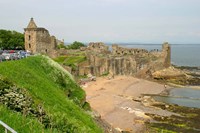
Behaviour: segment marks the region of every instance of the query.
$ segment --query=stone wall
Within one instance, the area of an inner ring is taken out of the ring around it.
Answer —
[[[59,46],[60,44],[64,45],[64,40],[65,39],[61,40],[56,39],[56,42]]]
[[[50,36],[49,32],[47,30],[43,29],[44,30],[40,29],[42,30],[37,29],[36,32],[36,52],[38,53],[42,53],[46,54],[47,52],[47,54],[56,49],[56,38],[54,36]]]
[[[115,44],[113,45],[112,46],[112,54],[115,55],[119,55],[117,56],[122,55],[120,56],[127,55],[142,54],[148,54],[148,51],[144,49],[133,48],[129,48],[119,47],[119,46]]]
[[[31,51],[31,53],[36,53],[36,35],[37,35],[35,31],[31,29],[26,29],[25,32],[24,36],[25,38],[25,49],[29,51]]]
[[[32,17],[31,19],[27,27],[27,28],[24,29],[25,33],[24,32],[25,40],[25,49],[29,51],[33,54],[40,53],[46,54],[51,56],[51,53],[55,53],[56,48],[57,44],[57,41],[55,37],[54,36],[50,36],[49,31],[44,28],[38,28],[35,23]]]
[[[87,49],[87,61],[83,63],[79,64],[79,75],[86,75],[90,73],[97,76],[103,75],[107,73],[109,73],[113,75],[135,75],[141,77],[150,77],[152,72],[165,68],[169,67],[171,65],[170,54],[171,54],[170,50],[170,46],[167,42],[163,44],[163,48],[161,51],[157,51],[149,52],[148,51],[144,49],[131,48],[126,48],[120,47],[117,45],[113,45],[112,50],[112,52],[109,51],[106,46],[102,46],[105,44],[93,43],[92,44],[88,46],[93,48]],[[101,53],[104,52],[103,54]]]
[[[169,43],[164,43],[161,51],[149,51],[145,49],[131,48],[127,48],[121,47],[116,44],[112,45],[112,51],[110,51],[108,46],[101,42],[93,43],[95,42],[89,43],[88,48],[82,48],[79,50],[71,50],[59,49],[61,50],[56,49],[57,43],[61,43],[61,41],[58,41],[54,36],[50,36],[49,31],[44,28],[38,28],[34,21],[32,17],[25,31],[25,49],[31,51],[32,54],[41,53],[46,54],[53,58],[58,57],[56,56],[63,55],[76,53],[79,51],[85,51],[87,57],[87,61],[79,64],[77,73],[80,75],[86,75],[90,73],[97,76],[103,75],[107,73],[110,73],[114,75],[137,75],[141,77],[148,75],[155,71],[171,66],[171,49]]]
[[[165,68],[172,66],[171,65],[171,48],[169,44],[167,43],[169,42],[165,42],[162,46],[162,51],[164,62],[165,63],[163,63]]]
[[[106,53],[110,52],[109,49],[109,47],[105,45],[105,44],[101,42],[97,42],[97,43],[92,42],[90,43],[89,44],[87,48],[88,51],[90,51],[98,53]]]

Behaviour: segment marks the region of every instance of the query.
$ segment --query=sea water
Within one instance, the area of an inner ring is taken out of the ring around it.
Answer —
[[[171,44],[171,62],[173,65],[184,66],[200,67],[200,44]],[[162,44],[121,44],[120,46],[131,48],[141,48],[149,50],[149,51],[152,50],[156,49],[161,50],[162,48]]]
[[[172,89],[169,93],[169,96],[153,96],[154,99],[158,101],[165,102],[163,103],[176,104],[182,106],[191,107],[200,108],[200,90],[196,89],[186,88],[176,88]]]
[[[182,66],[199,67],[200,69],[200,44],[171,44],[171,62],[173,65]],[[170,89],[169,96],[154,96],[154,98],[155,100],[167,103],[181,105],[179,106],[193,107],[200,108],[200,90],[196,89],[186,88],[175,88],[171,90]],[[150,51],[151,50],[157,49],[160,50],[162,49],[162,45],[154,44],[124,44],[126,45],[121,45],[130,48],[142,48],[146,49]]]
[[[196,44],[186,44],[188,45],[184,44],[185,45],[178,44],[180,45],[176,44],[178,45],[171,45],[171,54],[172,64],[174,64],[180,66],[191,66],[200,67],[200,45]]]

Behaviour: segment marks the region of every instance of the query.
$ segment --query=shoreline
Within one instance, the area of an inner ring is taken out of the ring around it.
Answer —
[[[163,84],[155,82],[137,78],[130,76],[115,76],[115,78],[110,80],[106,77],[101,77],[97,78],[97,81],[87,83],[87,86],[84,87],[87,96],[86,99],[90,104],[92,109],[98,112],[102,119],[108,123],[114,128],[120,131],[135,132],[142,132],[146,130],[145,122],[152,119],[148,116],[144,113],[151,113],[161,115],[171,115],[172,113],[168,111],[159,109],[148,105],[150,97],[141,95],[146,94],[159,94],[170,89],[172,87],[168,86],[166,90]],[[142,102],[140,101],[142,97]],[[139,99],[139,101],[136,100]]]

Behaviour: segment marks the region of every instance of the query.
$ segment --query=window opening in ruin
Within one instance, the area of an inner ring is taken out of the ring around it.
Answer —
[[[46,54],[48,50],[46,48],[45,52],[46,50]]]
[[[29,34],[29,40],[31,40],[31,36]]]
[[[29,48],[31,48],[31,44],[29,42]]]

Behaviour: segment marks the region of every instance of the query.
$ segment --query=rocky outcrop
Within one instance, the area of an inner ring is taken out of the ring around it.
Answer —
[[[180,85],[200,85],[200,75],[195,73],[195,74],[191,71],[182,70],[174,67],[172,65],[171,67],[158,71],[154,72],[152,75],[153,78],[159,81],[164,82],[168,82]]]
[[[182,71],[171,66],[171,67],[158,71],[157,71],[152,74],[155,79],[163,78],[166,79],[174,78],[181,77],[186,77],[187,76],[186,73],[185,73]]]

